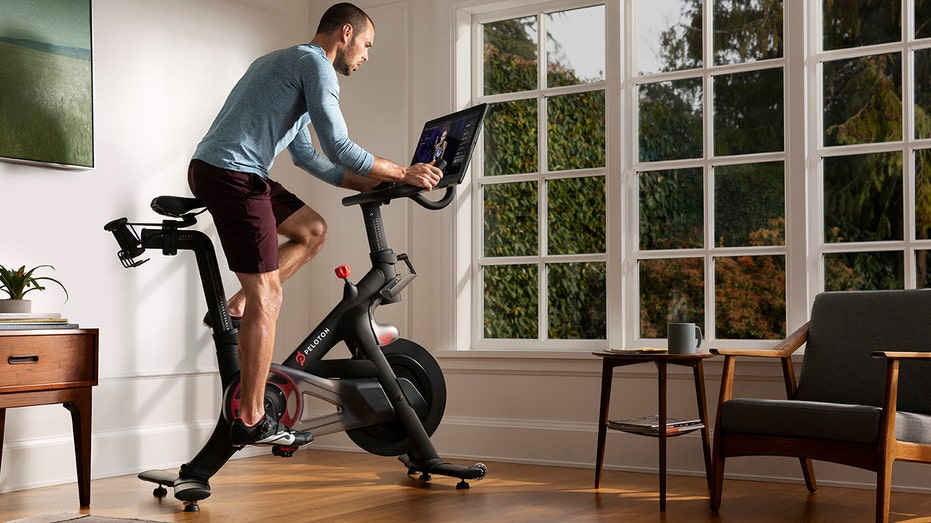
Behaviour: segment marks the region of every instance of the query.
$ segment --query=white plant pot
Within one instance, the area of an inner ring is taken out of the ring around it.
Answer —
[[[31,306],[32,304],[31,300],[15,299],[2,299],[0,302],[0,313],[27,313],[31,312]]]

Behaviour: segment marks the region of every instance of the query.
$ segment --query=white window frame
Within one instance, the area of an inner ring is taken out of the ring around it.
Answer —
[[[812,198],[811,241],[812,263],[809,275],[811,288],[819,292],[824,289],[824,265],[822,261],[824,254],[891,251],[903,253],[903,284],[906,289],[916,288],[916,251],[931,249],[931,240],[917,240],[915,228],[915,166],[913,155],[916,150],[929,148],[931,139],[915,139],[914,84],[914,51],[931,48],[931,41],[915,42],[914,37],[914,9],[913,0],[902,1],[900,41],[867,46],[825,51],[819,29],[822,25],[823,5],[822,0],[811,4],[809,15],[811,28],[810,39],[812,52],[809,60],[810,98],[815,101],[815,109],[811,115],[809,145],[811,161],[808,170],[816,175],[811,176],[810,193],[818,197]],[[831,157],[888,152],[900,152],[903,156],[903,228],[902,239],[879,242],[853,242],[825,243],[822,218],[824,211],[822,192],[823,159]],[[888,142],[827,147],[823,143],[823,63],[829,61],[897,52],[901,57],[902,77],[903,133],[902,140]]]
[[[639,302],[636,261],[630,254],[637,252],[639,229],[637,211],[637,125],[631,116],[636,115],[637,99],[635,62],[636,44],[631,26],[636,19],[634,0],[605,0],[606,35],[606,141],[607,325],[606,340],[482,340],[481,291],[472,258],[481,240],[475,240],[474,216],[481,216],[481,188],[469,178],[460,191],[455,218],[455,302],[452,347],[456,350],[473,350],[518,357],[542,351],[555,355],[608,348],[656,345],[657,340],[639,338]],[[815,242],[809,240],[820,226],[815,199],[809,197],[817,187],[813,168],[818,164],[811,141],[817,137],[817,124],[807,117],[810,100],[816,100],[817,88],[812,86],[816,71],[808,45],[818,28],[813,22],[821,3],[784,1],[784,10],[785,146],[784,152],[786,205],[786,282],[787,332],[791,332],[806,321],[821,270]],[[481,80],[480,61],[472,59],[478,41],[474,23],[514,18],[544,10],[549,12],[597,4],[593,1],[467,0],[450,4],[455,106],[461,108],[472,104]],[[776,340],[709,340],[705,347],[772,348]],[[482,165],[481,150],[477,150],[472,165]],[[713,304],[713,290],[710,286],[705,299]],[[703,166],[722,162],[701,160]],[[706,15],[713,2],[706,0]],[[705,38],[712,38],[706,27]]]

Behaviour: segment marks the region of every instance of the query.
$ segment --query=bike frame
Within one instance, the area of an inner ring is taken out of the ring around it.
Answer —
[[[388,422],[399,422],[412,447],[401,459],[410,473],[421,472],[423,480],[430,480],[430,472],[460,478],[459,488],[469,487],[465,479],[482,479],[488,470],[481,463],[468,467],[445,463],[437,454],[418,412],[426,408],[426,400],[409,380],[397,377],[386,355],[386,346],[402,341],[395,326],[377,324],[373,313],[379,305],[398,302],[401,290],[417,276],[406,254],[395,254],[387,245],[380,207],[395,198],[408,197],[427,209],[442,209],[455,198],[455,186],[449,187],[441,201],[425,199],[416,188],[400,186],[344,198],[343,205],[360,205],[363,213],[372,266],[356,285],[344,277],[343,298],[282,363],[272,365],[270,376],[287,382],[301,398],[305,395],[320,398],[336,406],[337,413],[304,420],[302,404],[292,426],[319,435],[373,426]],[[180,250],[192,250],[195,254],[214,334],[221,384],[227,396],[235,389],[239,371],[238,350],[238,332],[234,329],[227,305],[213,243],[203,232],[185,229],[197,222],[193,210],[203,207],[197,200],[162,196],[152,202],[157,212],[178,218],[157,224],[133,224],[122,218],[108,223],[105,229],[113,233],[120,245],[119,258],[125,267],[135,267],[148,260],[136,260],[147,249],[160,249],[164,255],[175,255]],[[177,498],[195,502],[209,495],[208,481],[238,449],[229,441],[230,413],[220,415],[213,433],[195,457],[183,465],[174,484]],[[344,342],[352,355],[346,359],[322,359],[340,342]],[[164,197],[173,203],[183,202],[178,213],[165,212],[158,202]],[[402,261],[410,272],[398,276],[396,265]],[[193,493],[183,498],[178,488],[188,488]],[[137,238],[133,225],[144,227]],[[224,411],[230,398],[224,397]],[[285,449],[285,457],[295,449]]]

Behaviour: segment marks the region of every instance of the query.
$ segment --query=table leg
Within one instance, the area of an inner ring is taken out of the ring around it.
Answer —
[[[666,453],[667,433],[666,429],[667,417],[667,365],[665,361],[661,360],[656,361],[658,374],[659,416],[658,422],[659,458],[659,480],[660,510],[665,512],[666,504]]]
[[[600,406],[595,471],[594,488],[599,489],[604,459],[607,428],[607,423],[613,375],[613,365],[605,358],[603,362]]]
[[[77,390],[73,398],[69,401],[64,402],[63,406],[71,412],[72,422],[80,507],[86,507],[90,506],[90,478],[91,456],[91,388]]]
[[[2,469],[2,454],[3,442],[5,423],[5,418],[6,408],[0,408],[0,469]]]
[[[703,376],[703,367],[702,360],[698,360],[693,370],[699,414],[701,422],[704,426],[701,431],[702,442],[707,484],[710,491],[712,483],[710,440],[710,430],[708,423],[705,388]]]

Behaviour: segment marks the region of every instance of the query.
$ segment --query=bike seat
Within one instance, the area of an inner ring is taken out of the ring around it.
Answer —
[[[180,217],[192,211],[205,208],[204,202],[195,197],[184,197],[163,195],[154,198],[151,203],[151,208],[160,215],[176,218]]]

